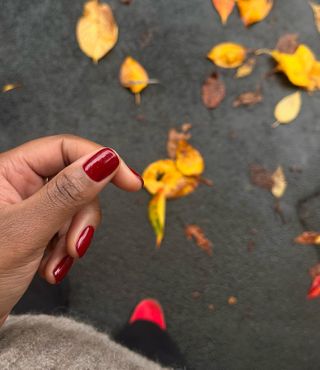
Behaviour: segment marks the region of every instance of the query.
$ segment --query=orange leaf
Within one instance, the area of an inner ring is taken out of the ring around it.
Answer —
[[[97,62],[114,47],[118,39],[118,28],[111,9],[108,4],[102,4],[97,0],[88,0],[84,6],[84,11],[82,16],[78,21],[76,29],[76,36],[81,50],[88,56],[92,58],[95,63]]]
[[[220,16],[221,20],[223,24],[226,24],[227,20],[233,9],[235,5],[235,0],[212,0],[213,5],[217,11]]]
[[[245,25],[248,26],[264,19],[269,13],[272,8],[273,4],[273,0],[238,0],[237,3],[242,20]]]
[[[187,176],[193,176],[200,175],[204,170],[204,161],[199,151],[192,147],[189,143],[184,140],[180,140],[177,147],[176,158],[176,166],[180,172]]]
[[[320,245],[320,233],[318,232],[310,231],[306,231],[304,232],[295,238],[294,242],[300,244],[305,245],[312,244],[316,245]]]
[[[312,299],[316,298],[320,296],[320,274],[313,279],[313,280],[310,288],[308,292],[307,297],[308,299]]]

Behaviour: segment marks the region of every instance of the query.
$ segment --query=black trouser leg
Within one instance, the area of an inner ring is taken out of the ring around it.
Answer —
[[[141,354],[148,358],[165,366],[169,366],[182,369],[186,369],[185,362],[177,346],[168,333],[152,322],[142,320],[138,320],[131,324],[127,324],[120,332],[115,335],[115,340],[132,350]]]

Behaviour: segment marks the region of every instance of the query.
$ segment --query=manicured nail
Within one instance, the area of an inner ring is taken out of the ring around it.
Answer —
[[[84,255],[88,248],[91,242],[94,232],[94,228],[91,226],[87,226],[82,232],[80,235],[80,236],[76,245],[76,249],[78,254],[80,258]]]
[[[114,172],[119,165],[119,159],[116,153],[112,149],[108,148],[103,148],[88,160],[83,166],[83,168],[87,175],[93,180],[97,182],[101,181]]]
[[[142,188],[144,187],[144,181],[141,175],[134,170],[133,168],[129,167],[129,168],[132,172],[134,174],[138,177],[141,182]]]
[[[66,275],[70,269],[74,261],[74,259],[73,258],[69,256],[65,256],[56,267],[53,272],[53,273],[56,283],[60,283]]]

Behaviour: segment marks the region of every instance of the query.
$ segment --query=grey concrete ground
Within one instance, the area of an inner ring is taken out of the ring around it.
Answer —
[[[71,305],[73,315],[95,325],[102,330],[114,330],[124,322],[137,301],[146,296],[157,297],[165,308],[169,329],[194,369],[246,370],[251,369],[319,369],[320,300],[307,301],[305,297],[310,281],[307,269],[318,261],[316,248],[293,245],[292,239],[303,230],[297,211],[297,203],[320,189],[319,174],[320,108],[318,95],[303,94],[303,108],[298,120],[289,126],[271,129],[273,107],[280,98],[294,90],[283,78],[273,77],[263,81],[264,102],[252,108],[232,108],[232,100],[241,92],[254,89],[259,79],[273,65],[265,58],[261,58],[253,75],[240,81],[235,81],[231,72],[221,71],[227,86],[227,98],[218,109],[209,112],[201,105],[200,90],[203,79],[215,69],[204,56],[214,44],[223,41],[236,41],[251,47],[272,47],[280,35],[286,32],[299,32],[302,41],[310,45],[316,54],[320,56],[320,37],[315,28],[308,2],[300,0],[278,1],[267,20],[249,29],[243,27],[235,11],[226,28],[221,26],[209,0],[168,1],[134,0],[129,7],[116,0],[110,1],[120,28],[120,39],[115,49],[96,66],[77,47],[74,33],[75,23],[82,10],[82,1],[45,0],[41,1],[2,0],[0,15],[0,83],[21,82],[24,88],[0,96],[1,128],[0,147],[3,151],[35,137],[65,132],[76,134],[116,148],[133,168],[142,171],[151,161],[164,157],[167,130],[184,122],[193,123],[193,144],[201,150],[206,161],[206,176],[214,180],[215,188],[202,187],[189,197],[168,203],[166,238],[160,251],[155,249],[153,233],[148,223],[146,211],[149,195],[145,192],[129,195],[111,187],[101,195],[104,221],[87,256],[76,265],[70,275],[72,288]],[[273,170],[282,163],[289,183],[287,191],[281,202],[287,221],[285,226],[274,212],[272,196],[268,192],[251,186],[248,175],[248,166],[252,163],[259,163]],[[133,96],[118,84],[119,63],[129,54],[138,59],[161,85],[149,87],[143,94],[141,107],[135,106]],[[214,254],[211,259],[185,238],[182,227],[188,223],[198,223],[214,243]],[[316,195],[304,204],[305,219],[308,227],[320,228],[320,202]],[[256,248],[251,254],[246,250],[249,239],[255,240]],[[238,305],[229,306],[226,299],[231,295],[238,297]],[[289,172],[289,166],[300,166],[303,170],[301,174]],[[193,290],[202,294],[196,301],[192,297]],[[237,134],[233,141],[228,137],[231,129]],[[253,237],[249,231],[254,228],[258,233]],[[215,311],[208,310],[209,304],[214,304]]]

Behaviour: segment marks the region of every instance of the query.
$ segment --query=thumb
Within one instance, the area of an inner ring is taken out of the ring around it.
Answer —
[[[98,194],[113,178],[117,173],[123,163],[117,154],[111,148],[103,148],[93,154],[82,157],[65,168],[60,172],[36,193],[21,203],[22,209],[20,213],[24,220],[24,224],[26,227],[26,222],[31,224],[30,229],[40,242],[48,242],[64,223],[72,217],[81,207],[94,199]]]

